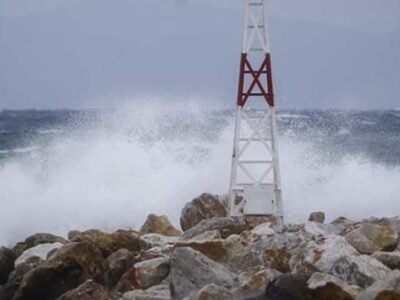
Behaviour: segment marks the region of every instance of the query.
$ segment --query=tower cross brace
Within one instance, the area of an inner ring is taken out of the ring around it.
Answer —
[[[230,186],[230,216],[242,215],[275,216],[278,224],[283,224],[283,213],[279,157],[276,134],[275,101],[274,96],[270,47],[266,17],[266,0],[245,0],[245,12],[244,33],[240,66],[234,141]]]

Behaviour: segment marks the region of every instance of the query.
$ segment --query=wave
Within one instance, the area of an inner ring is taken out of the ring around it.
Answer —
[[[203,192],[225,194],[228,190],[233,134],[233,114],[229,112],[222,113],[195,104],[166,107],[154,100],[154,104],[131,107],[101,114],[98,126],[88,126],[84,122],[68,134],[61,133],[23,156],[8,160],[0,166],[0,201],[2,208],[0,223],[0,244],[11,244],[31,234],[42,231],[63,235],[69,230],[95,228],[110,230],[121,228],[138,229],[149,213],[166,214],[177,225],[181,209],[185,203]],[[324,210],[330,220],[339,216],[354,218],[400,214],[400,169],[396,166],[386,166],[361,155],[353,156],[344,156],[334,160],[311,139],[306,139],[292,132],[280,135],[280,143],[285,213],[288,222],[303,221],[311,211]],[[320,136],[315,134],[319,142]]]

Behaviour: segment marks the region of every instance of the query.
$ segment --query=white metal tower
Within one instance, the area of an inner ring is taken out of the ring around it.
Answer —
[[[276,135],[275,105],[273,87],[271,60],[266,18],[266,0],[245,0],[245,22],[240,71],[237,105],[236,119],[230,188],[230,216],[245,215],[270,216],[276,216],[278,224],[283,224],[283,214],[280,173],[279,159]]]

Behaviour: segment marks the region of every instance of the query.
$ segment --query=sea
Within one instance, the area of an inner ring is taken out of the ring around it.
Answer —
[[[165,105],[155,106],[76,110],[1,110],[0,116],[0,245],[10,245],[34,233],[48,232],[65,236],[69,230],[96,228],[107,231],[119,229],[139,229],[149,212],[166,215],[178,226],[180,213],[185,203],[204,192],[222,195],[228,191],[233,141],[234,111],[229,109],[213,109],[199,106]],[[287,222],[304,222],[312,211],[324,211],[329,221],[341,216],[354,219],[400,215],[400,110],[372,111],[340,110],[278,110],[277,116],[285,217]]]

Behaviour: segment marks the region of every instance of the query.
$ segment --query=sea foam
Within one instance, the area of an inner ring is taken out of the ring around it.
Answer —
[[[205,105],[184,102],[166,107],[163,99],[152,99],[139,105],[125,105],[122,109],[104,111],[95,127],[83,123],[69,132],[60,134],[42,146],[38,140],[38,147],[24,156],[8,160],[0,165],[0,201],[1,205],[0,232],[0,244],[9,245],[36,232],[49,232],[65,236],[69,230],[95,228],[110,231],[122,228],[139,229],[148,213],[167,214],[175,224],[179,223],[180,211],[186,202],[204,192],[219,194],[227,193],[229,182],[233,136],[234,112],[216,112]],[[329,220],[343,215],[350,218],[400,215],[400,170],[397,166],[389,167],[361,156],[344,156],[334,161],[325,158],[323,153],[316,153],[313,142],[289,133],[280,135],[279,141],[282,171],[284,204],[286,221],[291,222],[304,221],[310,212],[318,210],[326,211]]]

